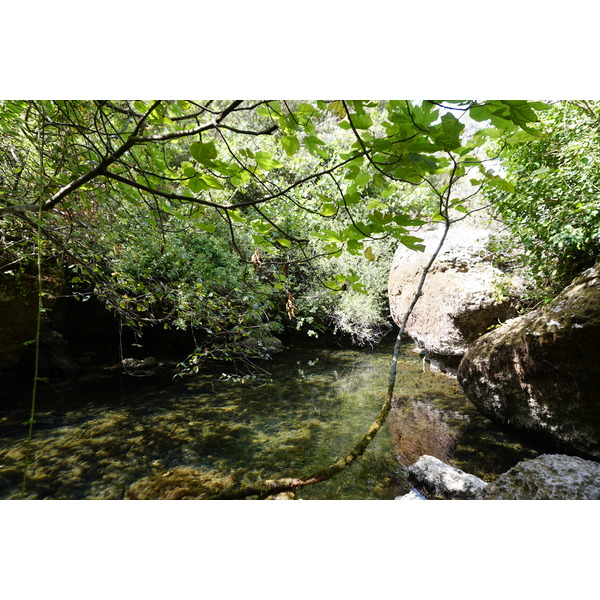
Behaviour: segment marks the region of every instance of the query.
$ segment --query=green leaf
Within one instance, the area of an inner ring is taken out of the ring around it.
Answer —
[[[202,190],[207,188],[206,184],[200,177],[194,177],[188,181],[188,187],[190,191],[196,194]]]
[[[375,256],[374,254],[371,246],[370,246],[365,249],[364,254],[365,258],[370,261],[374,261],[376,257]]]
[[[209,174],[204,174],[199,177],[211,188],[223,190],[224,188],[220,181],[216,178],[213,176]]]
[[[240,224],[245,224],[248,220],[243,216],[239,210],[229,210],[228,212],[229,216],[233,222]]]
[[[452,113],[447,113],[442,116],[441,124],[434,128],[434,139],[441,147],[445,151],[450,151],[461,146],[460,136],[465,127]]]
[[[359,241],[354,239],[350,239],[347,243],[347,250],[352,254],[356,254],[361,250],[363,249],[363,243]]]
[[[364,294],[368,294],[368,290],[367,289],[363,283],[357,283],[352,286],[352,290],[359,293]]]
[[[370,174],[367,172],[360,172],[355,178],[354,180],[356,184],[360,186],[364,186],[368,183],[370,182],[371,178]]]
[[[509,107],[509,114],[514,123],[525,129],[528,123],[538,122],[539,120],[534,110],[532,109],[527,101],[504,101]]]
[[[527,129],[519,129],[506,141],[510,144],[528,141],[536,140],[542,137],[542,133],[528,127]]]
[[[287,155],[288,156],[292,156],[298,151],[300,147],[300,143],[298,139],[295,135],[287,135],[282,137],[281,142],[284,149]]]
[[[329,217],[332,216],[336,214],[338,210],[337,206],[333,204],[328,203],[326,204],[325,204],[321,207],[320,214],[325,217]]]
[[[489,179],[489,185],[495,187],[504,191],[511,192],[511,193],[515,191],[514,185],[508,181],[503,179],[499,177],[493,177]]]
[[[281,163],[274,159],[272,153],[261,151],[255,153],[254,157],[259,168],[266,171],[281,167]]]
[[[370,128],[373,124],[371,117],[366,113],[364,114],[351,114],[349,117],[352,124],[356,129],[365,130]]]
[[[322,156],[323,153],[324,152],[317,147],[325,143],[315,136],[306,136],[303,140],[303,142],[310,153],[314,155],[317,154]]]
[[[424,241],[420,238],[414,236],[406,235],[408,236],[403,236],[399,238],[400,242],[404,245],[413,250],[422,252],[427,248],[420,242]]]
[[[217,157],[217,151],[214,143],[215,142],[211,141],[206,143],[198,142],[192,143],[190,147],[190,151],[193,158],[197,161],[201,163],[208,163]]]
[[[341,242],[343,241],[339,234],[333,230],[327,229],[323,229],[325,230],[314,232],[314,236],[329,242]]]
[[[371,210],[375,208],[379,209],[383,209],[387,208],[387,206],[381,202],[379,198],[374,198],[367,204],[366,209],[367,210]]]
[[[141,101],[134,101],[133,103],[134,109],[141,113],[145,113],[148,109],[147,105]]]
[[[292,246],[292,244],[290,240],[286,239],[277,239],[277,242],[281,245],[288,248]]]

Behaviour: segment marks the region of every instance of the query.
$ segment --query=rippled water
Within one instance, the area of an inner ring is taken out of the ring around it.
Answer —
[[[177,382],[152,378],[142,379],[121,375],[51,386],[42,391],[37,410],[26,493],[26,498],[113,499],[125,497],[130,486],[141,479],[153,476],[156,481],[178,467],[188,467],[216,478],[223,477],[246,483],[261,479],[306,475],[342,457],[359,440],[378,413],[386,392],[393,339],[374,349],[326,349],[307,343],[295,346],[264,365],[271,375],[260,384],[248,385],[219,380],[217,373],[207,374]],[[452,461],[455,466],[490,479],[536,451],[491,424],[464,399],[456,382],[442,374],[423,373],[421,360],[405,345],[399,364],[398,391],[437,408],[458,438]],[[377,436],[363,457],[334,479],[302,489],[297,496],[306,499],[391,499],[409,488],[393,450],[387,425]],[[19,498],[26,439],[27,398],[22,405],[0,416],[0,498]]]

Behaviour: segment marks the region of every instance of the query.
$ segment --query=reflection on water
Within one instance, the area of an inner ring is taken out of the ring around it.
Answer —
[[[105,380],[52,387],[42,394],[36,415],[26,498],[123,499],[130,485],[151,475],[160,476],[180,466],[248,483],[260,479],[307,475],[346,454],[362,436],[376,416],[385,396],[392,345],[390,341],[373,350],[326,350],[303,342],[266,364],[272,380],[253,386],[218,380],[218,375],[207,374],[175,383],[147,379],[142,382],[113,377]],[[466,402],[456,382],[441,374],[423,373],[421,360],[406,345],[399,364],[398,392],[432,404],[441,412],[458,439],[452,462],[461,469],[489,478],[508,469],[522,458],[536,454],[491,425]],[[331,481],[307,487],[297,493],[303,499],[391,499],[408,488],[390,442],[389,429],[383,428],[362,458]],[[20,424],[28,418],[25,401],[22,409],[15,409],[0,416],[0,498],[19,498],[25,449],[26,427]]]

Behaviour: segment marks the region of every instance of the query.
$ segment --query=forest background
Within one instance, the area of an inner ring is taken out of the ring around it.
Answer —
[[[198,88],[209,89],[215,97],[306,97],[363,97],[416,97],[596,98],[588,73],[593,72],[594,32],[583,6],[571,6],[569,14],[557,14],[548,6],[504,4],[502,11],[477,7],[477,15],[459,14],[458,9],[436,2],[426,24],[421,10],[384,7],[367,22],[337,3],[328,8],[311,3],[285,11],[273,4],[242,6],[228,15],[227,34],[219,27],[185,41],[178,35],[162,35],[159,46],[139,41],[157,29],[162,17],[153,11],[141,12],[108,3],[102,14],[80,16],[77,27],[66,26],[62,15],[78,14],[65,2],[23,13],[24,8],[7,11],[7,22],[28,24],[29,38],[46,42],[26,49],[22,37],[9,34],[2,43],[7,62],[2,98],[185,97],[205,95]],[[564,546],[578,547],[576,516],[566,524],[566,507],[522,507],[516,517],[508,507],[437,507],[398,517],[398,509],[391,505],[338,507],[258,508],[259,502],[247,507],[202,507],[202,522],[213,521],[214,527],[199,524],[197,507],[141,507],[77,506],[74,511],[61,506],[4,508],[6,520],[17,525],[9,532],[4,564],[17,565],[16,556],[28,554],[50,584],[59,585],[61,569],[52,556],[57,546],[74,561],[76,574],[71,584],[62,584],[65,598],[96,573],[71,551],[75,541],[89,548],[89,539],[96,539],[95,561],[101,565],[109,547],[113,553],[115,539],[135,538],[136,568],[147,573],[156,544],[179,548],[165,559],[165,572],[196,571],[199,554],[215,572],[204,584],[217,590],[217,580],[228,576],[233,564],[249,589],[260,585],[268,563],[276,587],[295,579],[309,552],[313,569],[325,564],[341,569],[351,557],[348,549],[370,537],[386,556],[361,556],[362,575],[333,582],[317,574],[318,586],[357,597],[373,587],[366,581],[377,572],[397,573],[399,561],[414,575],[420,556],[460,573],[471,546],[467,538],[494,537],[494,549],[513,543],[519,523],[527,522],[526,533],[539,544],[537,553],[546,573],[556,567],[557,526]],[[194,15],[199,23],[222,23],[222,9],[204,7],[200,15],[184,4],[173,17],[177,30]],[[283,560],[272,555],[272,544],[289,540],[289,532],[294,531],[294,546]],[[586,559],[576,553],[577,565],[561,563],[561,571],[580,570]],[[573,592],[573,580],[553,581],[550,597],[563,585]],[[146,527],[150,521],[170,524],[157,536]],[[69,28],[69,35],[55,35],[48,24]],[[458,32],[464,31],[474,17],[468,41],[461,42]],[[128,575],[128,570],[117,565],[113,582]],[[406,579],[401,585],[405,594],[419,593]],[[171,583],[169,591],[189,589],[187,582]],[[525,565],[511,565],[516,578],[525,573]],[[398,588],[397,576],[377,589]],[[545,39],[547,31],[561,31],[560,38]],[[31,568],[26,566],[16,570],[27,580]],[[249,560],[250,548],[258,548],[259,559]],[[202,550],[186,540],[203,539]],[[453,539],[452,555],[443,539]],[[130,552],[122,555],[122,565],[131,560]],[[584,592],[585,578],[575,583]],[[550,522],[556,523],[551,535],[546,525]],[[163,579],[156,588],[169,589]],[[255,23],[251,36],[245,25]],[[30,548],[35,531],[36,549]]]

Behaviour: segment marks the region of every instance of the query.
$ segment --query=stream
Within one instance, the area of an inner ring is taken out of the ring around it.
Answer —
[[[175,381],[161,376],[133,377],[116,372],[41,385],[37,404],[24,499],[123,499],[132,485],[150,479],[158,480],[181,466],[216,479],[249,483],[265,478],[296,477],[309,474],[346,454],[361,438],[380,410],[387,388],[394,339],[390,337],[374,348],[357,349],[324,348],[309,340],[296,343],[270,361],[259,363],[269,374],[249,384],[220,379],[217,371]],[[542,451],[484,418],[465,399],[455,379],[440,373],[423,372],[421,360],[408,341],[402,347],[395,390],[437,410],[455,438],[450,464],[490,481],[524,458],[534,457]],[[302,488],[295,496],[301,499],[391,499],[411,489],[394,451],[387,423],[361,458],[332,480]],[[11,392],[11,403],[0,417],[0,499],[20,499],[27,438],[30,392],[24,385],[22,390]]]

